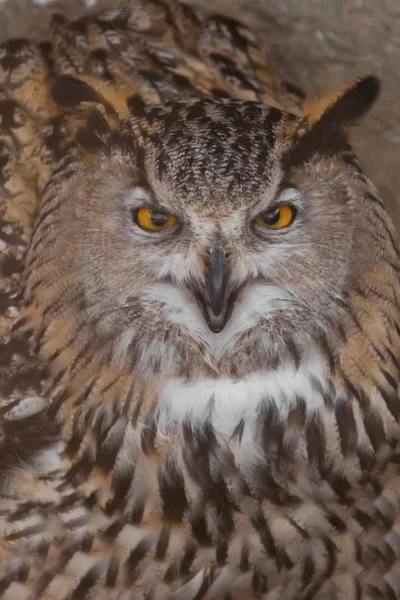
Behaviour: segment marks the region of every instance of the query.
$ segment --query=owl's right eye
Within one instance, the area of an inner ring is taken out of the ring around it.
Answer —
[[[265,211],[257,216],[255,220],[256,224],[266,229],[273,230],[278,230],[287,228],[291,225],[296,215],[296,211],[293,206],[287,205],[282,205],[277,207],[270,210]]]
[[[159,232],[169,228],[173,227],[177,224],[178,220],[176,216],[159,210],[148,208],[140,208],[133,213],[135,223],[142,229],[149,232]]]

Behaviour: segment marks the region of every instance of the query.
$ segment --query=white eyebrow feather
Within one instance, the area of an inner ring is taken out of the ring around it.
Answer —
[[[136,186],[130,190],[129,191],[126,195],[127,200],[132,202],[133,203],[137,203],[141,201],[145,201],[149,200],[149,196],[148,192],[142,187],[140,186]]]
[[[297,189],[293,188],[286,188],[278,195],[277,200],[280,203],[290,202],[294,200],[298,200],[300,199],[300,195]]]

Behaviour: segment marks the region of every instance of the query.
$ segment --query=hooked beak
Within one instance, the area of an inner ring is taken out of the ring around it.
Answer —
[[[229,274],[227,261],[226,252],[221,245],[216,245],[210,250],[208,263],[205,278],[205,286],[198,290],[196,295],[196,299],[202,311],[207,324],[211,331],[218,333],[224,329],[232,313],[234,304],[235,294],[228,295]]]

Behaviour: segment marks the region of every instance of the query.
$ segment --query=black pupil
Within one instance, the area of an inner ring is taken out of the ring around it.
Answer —
[[[167,222],[168,220],[168,216],[164,213],[154,210],[153,210],[151,214],[151,220],[152,224],[156,227],[160,227],[164,226]]]
[[[277,223],[279,219],[280,215],[280,209],[278,206],[277,208],[267,211],[261,215],[263,219],[268,225],[273,225]]]

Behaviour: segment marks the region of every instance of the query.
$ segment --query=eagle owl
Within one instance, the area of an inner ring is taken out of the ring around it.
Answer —
[[[4,600],[245,600],[375,600],[400,598],[400,401],[399,254],[392,223],[373,184],[363,173],[348,141],[351,130],[376,102],[380,84],[374,76],[361,78],[314,101],[305,101],[294,87],[277,80],[249,30],[224,17],[206,19],[172,0],[133,0],[129,5],[70,23],[56,14],[48,43],[9,40],[0,49],[1,317],[0,492],[0,598]]]

